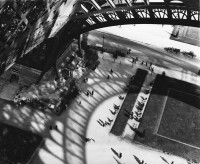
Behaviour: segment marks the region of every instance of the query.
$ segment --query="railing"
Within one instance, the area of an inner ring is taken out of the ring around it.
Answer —
[[[85,14],[80,15],[76,17],[74,17],[72,21],[77,22],[81,22],[84,26],[81,27],[83,32],[99,28],[104,27],[115,25],[128,24],[172,24],[186,25],[189,26],[200,27],[200,22],[199,24],[200,16],[200,11],[199,11],[194,8],[189,8],[191,7],[176,5],[178,6],[171,5],[167,6],[163,4],[164,5],[152,5],[148,6],[142,5],[137,5],[129,7],[125,7],[109,8],[96,11],[89,12]]]

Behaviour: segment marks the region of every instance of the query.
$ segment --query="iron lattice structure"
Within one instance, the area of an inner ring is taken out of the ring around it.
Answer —
[[[159,2],[151,2],[151,0],[140,0],[138,3],[137,0],[94,0],[80,0],[77,5],[76,13],[74,13],[71,22],[74,23],[80,27],[79,32],[81,33],[99,28],[110,26],[126,24],[164,24],[183,25],[187,26],[200,27],[200,8],[198,0],[186,0],[178,1],[163,0]]]
[[[0,18],[1,16],[0,25],[0,74],[13,63],[14,63],[17,57],[23,58],[23,56],[30,52],[31,53],[33,49],[38,46],[38,52],[43,52],[40,50],[42,42],[47,39],[53,37],[57,37],[60,43],[56,48],[61,50],[74,38],[78,38],[79,34],[99,28],[110,26],[126,24],[167,24],[191,26],[196,27],[200,27],[200,11],[199,0],[155,0],[67,0],[53,1],[41,0],[35,0],[31,1],[25,0],[15,0],[11,1],[4,1],[4,3],[0,2]],[[59,8],[65,5],[67,11],[68,7],[71,12],[66,15],[65,13],[61,13]],[[44,54],[33,57],[40,60],[41,56],[45,56]],[[49,22],[48,19],[49,15],[53,15],[53,19]],[[54,31],[52,36],[48,36],[51,31]],[[66,19],[62,23],[62,17]],[[58,56],[61,52],[54,54]],[[69,5],[73,2],[73,6]],[[56,26],[55,30],[52,29]],[[70,8],[74,8],[71,11]]]

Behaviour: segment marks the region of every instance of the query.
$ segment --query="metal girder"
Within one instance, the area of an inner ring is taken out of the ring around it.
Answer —
[[[125,1],[128,6],[132,6],[131,2],[129,1],[131,0],[125,0]]]
[[[91,1],[97,10],[101,10],[101,8],[95,0],[91,0]]]
[[[79,16],[74,18],[74,20],[83,19],[91,23],[85,23],[86,25],[80,30],[85,31],[89,31],[87,30],[98,28],[116,25],[127,24],[143,24],[147,23],[154,24],[174,24],[185,25],[189,26],[200,27],[200,21],[199,23],[200,16],[200,12],[190,8],[185,7],[185,6],[156,5],[152,5],[146,6],[132,6],[102,9],[102,10],[90,12]]]
[[[82,4],[80,5],[83,10],[87,13],[89,12],[87,8],[83,5]]]
[[[144,0],[145,5],[150,5],[149,0]]]
[[[111,0],[106,0],[108,3],[112,8],[116,8],[115,3]]]

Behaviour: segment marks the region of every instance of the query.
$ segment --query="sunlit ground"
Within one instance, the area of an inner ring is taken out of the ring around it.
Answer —
[[[132,155],[136,155],[139,159],[143,160],[149,164],[156,164],[165,163],[160,157],[160,155],[165,158],[170,162],[174,161],[178,164],[184,164],[186,161],[181,158],[170,155],[167,155],[155,150],[139,145],[130,143],[130,141],[120,139],[108,133],[111,127],[101,127],[96,120],[100,119],[104,120],[108,117],[114,120],[116,116],[111,115],[108,109],[113,107],[113,103],[121,106],[122,102],[118,97],[119,94],[124,95],[123,87],[129,78],[135,73],[137,68],[140,67],[146,70],[146,67],[139,64],[137,64],[133,67],[123,64],[125,63],[119,64],[119,61],[113,62],[110,57],[104,60],[100,59],[101,63],[99,67],[95,71],[90,73],[88,83],[83,83],[81,87],[83,91],[94,89],[94,96],[88,97],[83,93],[76,99],[70,108],[59,117],[55,117],[52,121],[53,125],[58,125],[58,131],[55,130],[49,131],[49,136],[47,137],[45,142],[31,162],[33,164],[63,164],[70,163],[68,164],[100,163],[98,164],[105,163],[114,164],[118,160],[123,163],[127,163],[138,164]],[[193,76],[187,74],[187,73],[175,71],[165,70],[167,75],[178,78],[179,79],[191,81]],[[122,159],[117,159],[111,150],[111,147],[123,153]],[[115,71],[108,81],[106,78],[111,67]],[[94,138],[95,142],[85,143],[84,137]],[[155,73],[161,73],[165,68],[157,68]],[[81,105],[77,105],[79,101],[81,101]]]
[[[155,46],[162,47],[173,47],[181,49],[183,51],[191,51],[191,50],[195,52],[196,55],[200,57],[200,47],[199,47],[185,43],[176,41],[174,40],[169,40],[171,32],[172,34],[173,29],[172,25],[163,25],[165,26],[160,25],[142,24],[136,24],[135,26],[133,25],[129,25],[115,26],[98,29],[100,31],[106,32],[119,36],[124,37],[128,39],[138,41],[143,43],[147,43]]]
[[[84,92],[74,102],[71,107],[60,116],[54,118],[47,116],[41,112],[37,112],[25,109],[16,109],[11,105],[5,105],[1,115],[1,119],[12,123],[13,125],[39,133],[44,136],[45,140],[44,144],[37,152],[30,164],[83,164],[88,163],[95,164],[102,163],[109,164],[120,162],[125,163],[138,164],[132,156],[135,155],[142,160],[143,160],[148,164],[162,164],[166,163],[159,157],[160,155],[166,158],[168,162],[175,161],[175,164],[184,164],[186,160],[169,155],[164,154],[155,150],[135,144],[132,144],[126,140],[123,140],[109,134],[109,129],[112,127],[102,127],[97,124],[97,119],[106,119],[107,116],[113,120],[116,118],[111,115],[108,109],[112,107],[113,102],[120,105],[121,101],[117,98],[119,94],[124,95],[123,88],[129,77],[136,73],[136,68],[138,67],[147,68],[138,64],[131,68],[132,64],[126,65],[122,62],[122,64],[116,63],[112,61],[112,57],[105,58],[105,60],[101,60],[101,64],[94,72],[90,73],[88,83],[80,85],[83,91],[89,89],[94,89],[94,97],[87,97]],[[155,67],[155,72],[160,73],[164,70],[166,71],[166,75],[190,82],[200,84],[200,79],[191,72],[172,64],[168,61],[162,60],[163,64],[171,66],[166,68]],[[122,158],[120,159],[114,159],[114,155],[110,148],[111,147],[123,153]],[[83,139],[85,136],[95,139],[95,143],[85,143]],[[49,123],[58,126],[58,130],[49,130],[48,127]],[[108,81],[106,78],[111,67],[115,71]],[[46,126],[43,120],[48,119],[48,123]],[[139,25],[137,25],[132,28],[137,27],[140,31]],[[115,33],[121,34],[116,29]],[[77,105],[79,101],[81,101],[81,105]],[[140,40],[140,34],[137,39]],[[127,34],[131,35],[131,31]],[[147,35],[143,40],[147,39]],[[166,35],[161,33],[160,35]]]

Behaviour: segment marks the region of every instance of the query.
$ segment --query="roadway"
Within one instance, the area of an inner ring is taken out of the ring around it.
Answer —
[[[87,41],[89,44],[95,46],[96,44],[100,44],[104,46],[104,48],[112,48],[113,50],[117,49],[123,51],[121,52],[125,52],[130,48],[132,51],[130,55],[131,56],[135,57],[136,56],[141,60],[152,62],[154,64],[165,68],[178,70],[182,68],[193,73],[197,73],[200,67],[198,65],[199,61],[198,57],[193,59],[192,58],[183,56],[179,54],[175,54],[167,52],[161,47],[156,46],[145,43],[140,42],[128,39],[118,36],[113,35],[111,34],[98,31],[90,31],[86,39],[85,36],[83,40]],[[104,40],[103,38],[104,35]]]

